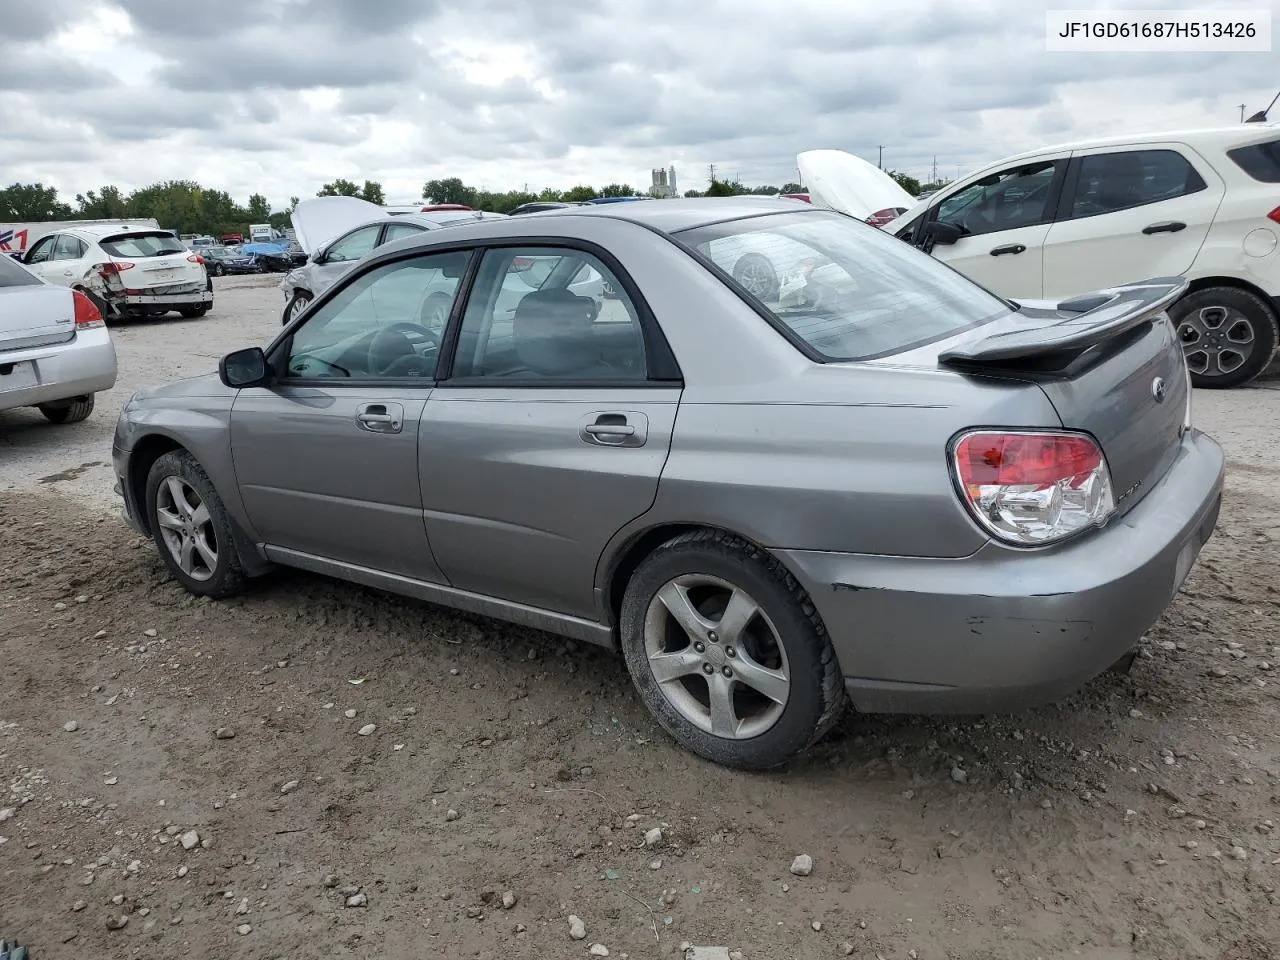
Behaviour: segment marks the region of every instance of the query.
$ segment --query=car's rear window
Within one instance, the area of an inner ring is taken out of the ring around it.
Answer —
[[[836,213],[808,211],[753,217],[680,231],[676,238],[709,257],[739,291],[762,308],[780,330],[824,361],[868,360],[903,352],[956,334],[1009,313],[1011,306],[941,263],[881,230]]]
[[[0,288],[31,285],[37,285],[42,281],[17,263],[8,253],[0,253]]]
[[[103,239],[99,244],[109,256],[122,258],[146,258],[187,252],[187,248],[172,234],[160,232],[136,232],[114,235]]]
[[[1280,138],[1273,140],[1227,150],[1227,155],[1252,178],[1258,181],[1268,183],[1280,183]]]

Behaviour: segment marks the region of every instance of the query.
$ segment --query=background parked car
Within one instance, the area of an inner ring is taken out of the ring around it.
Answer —
[[[262,268],[254,256],[223,246],[204,247],[199,253],[204,260],[206,270],[210,276],[221,276],[227,274],[249,274],[262,272]]]
[[[1011,297],[1062,299],[1103,287],[1155,277],[1182,276],[1191,282],[1186,294],[1170,307],[1195,385],[1203,387],[1231,387],[1250,381],[1271,362],[1280,339],[1280,242],[1280,124],[1271,123],[1202,130],[1110,137],[1044,148],[994,163],[944,188],[885,228],[925,249],[995,292]]]
[[[306,253],[296,241],[287,241],[273,248],[263,244],[246,244],[260,269],[266,272],[285,273],[306,263],[308,258]]]
[[[425,213],[395,214],[373,204],[350,197],[326,197],[305,201],[296,208],[292,218],[304,245],[310,249],[311,255],[287,275],[280,285],[286,300],[281,322],[287,323],[364,256],[377,247],[394,240],[461,223],[507,218],[502,214],[452,208]]]
[[[158,316],[175,310],[187,318],[201,317],[212,308],[213,291],[200,255],[186,248],[173,233],[164,230],[122,229],[118,226],[83,226],[46,235],[28,250],[22,262],[45,280],[87,293],[106,318],[119,317]]]
[[[535,201],[520,205],[511,211],[511,216],[528,214],[583,205],[582,203],[572,202]]]
[[[95,394],[113,387],[117,376],[116,353],[99,308],[84,292],[49,283],[9,257],[0,257],[0,411],[25,406],[36,406],[50,423],[73,423],[87,418],[94,408]]]

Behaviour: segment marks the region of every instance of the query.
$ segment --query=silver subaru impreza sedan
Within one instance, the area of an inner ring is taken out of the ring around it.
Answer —
[[[765,198],[725,198],[583,208],[453,227],[381,246],[287,324],[272,345],[228,354],[217,373],[138,392],[121,412],[113,458],[128,521],[156,542],[161,559],[187,590],[217,599],[278,565],[293,566],[620,649],[642,700],[676,741],[716,762],[756,770],[782,764],[830,730],[847,703],[861,711],[956,713],[1015,709],[1060,697],[1126,657],[1173,597],[1217,523],[1224,463],[1219,445],[1191,425],[1188,371],[1165,308],[1183,289],[1180,279],[1152,279],[1055,304],[1004,301],[893,237],[838,213]],[[778,283],[749,292],[732,274],[744,248],[769,259]],[[585,265],[614,291],[602,304],[569,289]],[[530,291],[513,303],[507,278],[522,275]]]

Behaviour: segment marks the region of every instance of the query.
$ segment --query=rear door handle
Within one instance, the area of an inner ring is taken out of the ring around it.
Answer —
[[[1165,221],[1149,225],[1142,230],[1143,235],[1150,235],[1160,233],[1175,233],[1185,229],[1187,225],[1183,222],[1171,221]]]
[[[1021,244],[1009,244],[992,249],[989,253],[993,256],[999,256],[1007,254],[1020,254],[1026,250],[1026,246]]]
[[[359,428],[369,432],[382,433],[400,433],[403,425],[403,408],[401,404],[389,402],[371,402],[362,404],[358,407],[355,419]]]
[[[625,447],[636,447],[644,445],[647,439],[647,417],[642,413],[634,411],[602,411],[589,414],[581,419],[579,437],[584,441],[595,445]]]

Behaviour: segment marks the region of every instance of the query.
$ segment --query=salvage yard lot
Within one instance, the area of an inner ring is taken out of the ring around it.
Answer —
[[[115,324],[121,380],[86,423],[55,429],[33,410],[0,413],[0,811],[0,931],[36,945],[37,960],[62,957],[584,957],[599,942],[615,957],[677,956],[680,943],[721,944],[751,960],[818,957],[905,958],[1155,957],[1257,960],[1275,956],[1280,937],[1280,499],[1280,393],[1274,381],[1196,397],[1196,420],[1228,448],[1228,490],[1219,531],[1127,677],[1104,676],[1065,703],[1013,717],[952,719],[852,717],[792,768],[770,775],[735,774],[675,748],[636,700],[620,658],[542,634],[300,573],[281,572],[234,601],[200,602],[169,581],[152,547],[119,522],[109,466],[111,430],[120,405],[140,385],[208,371],[228,349],[270,341],[284,305],[271,277],[217,279],[215,308],[208,318]],[[787,870],[797,853],[813,856],[813,875],[796,878]],[[586,939],[570,939],[568,915],[583,919]]]

